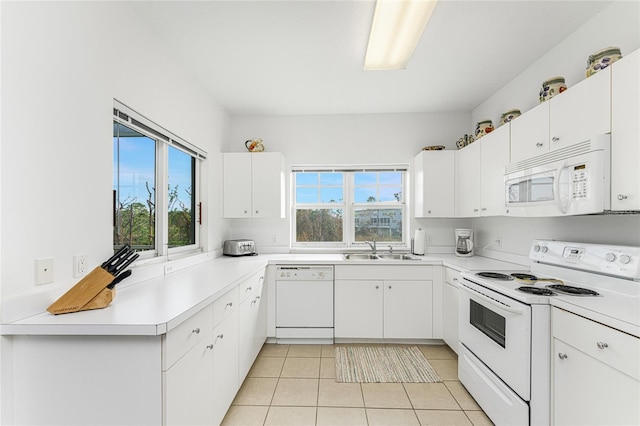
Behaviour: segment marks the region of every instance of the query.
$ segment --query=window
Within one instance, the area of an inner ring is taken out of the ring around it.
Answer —
[[[113,245],[115,251],[127,243],[145,257],[164,256],[174,252],[194,250],[200,247],[197,223],[200,219],[199,212],[199,164],[206,154],[149,120],[116,101],[114,105],[113,140]]]
[[[407,167],[342,169],[330,168],[308,168],[294,165],[292,182],[294,197],[293,196],[292,246],[305,247],[356,247],[373,240],[381,244],[400,246],[406,246],[405,218],[407,209],[405,201]]]

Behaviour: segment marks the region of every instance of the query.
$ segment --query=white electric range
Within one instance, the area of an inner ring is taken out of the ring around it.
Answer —
[[[599,245],[542,240],[535,240],[530,251],[531,270],[523,275],[522,271],[478,272],[463,273],[460,284],[459,311],[459,379],[495,424],[545,425],[550,423],[550,388],[551,342],[550,321],[551,303],[570,305],[590,318],[635,335],[640,335],[640,247],[630,247]]]

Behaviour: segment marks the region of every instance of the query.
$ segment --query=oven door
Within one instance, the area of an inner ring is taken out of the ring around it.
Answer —
[[[531,307],[509,298],[470,281],[466,278],[460,282],[461,291],[459,297],[459,340],[479,359],[525,401],[530,401],[531,317]]]

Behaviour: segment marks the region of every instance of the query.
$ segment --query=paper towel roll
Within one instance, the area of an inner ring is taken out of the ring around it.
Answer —
[[[421,255],[425,254],[426,233],[423,229],[419,229],[415,231],[414,240],[414,254]]]

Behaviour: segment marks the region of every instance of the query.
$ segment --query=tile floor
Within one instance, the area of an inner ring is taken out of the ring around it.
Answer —
[[[492,425],[490,421],[459,381],[457,377],[457,358],[455,353],[445,345],[418,345],[441,379],[442,383],[385,383],[377,384],[336,383],[334,379],[334,345],[285,345],[265,344],[237,395],[223,422],[223,426],[282,425],[354,426],[359,425]]]

